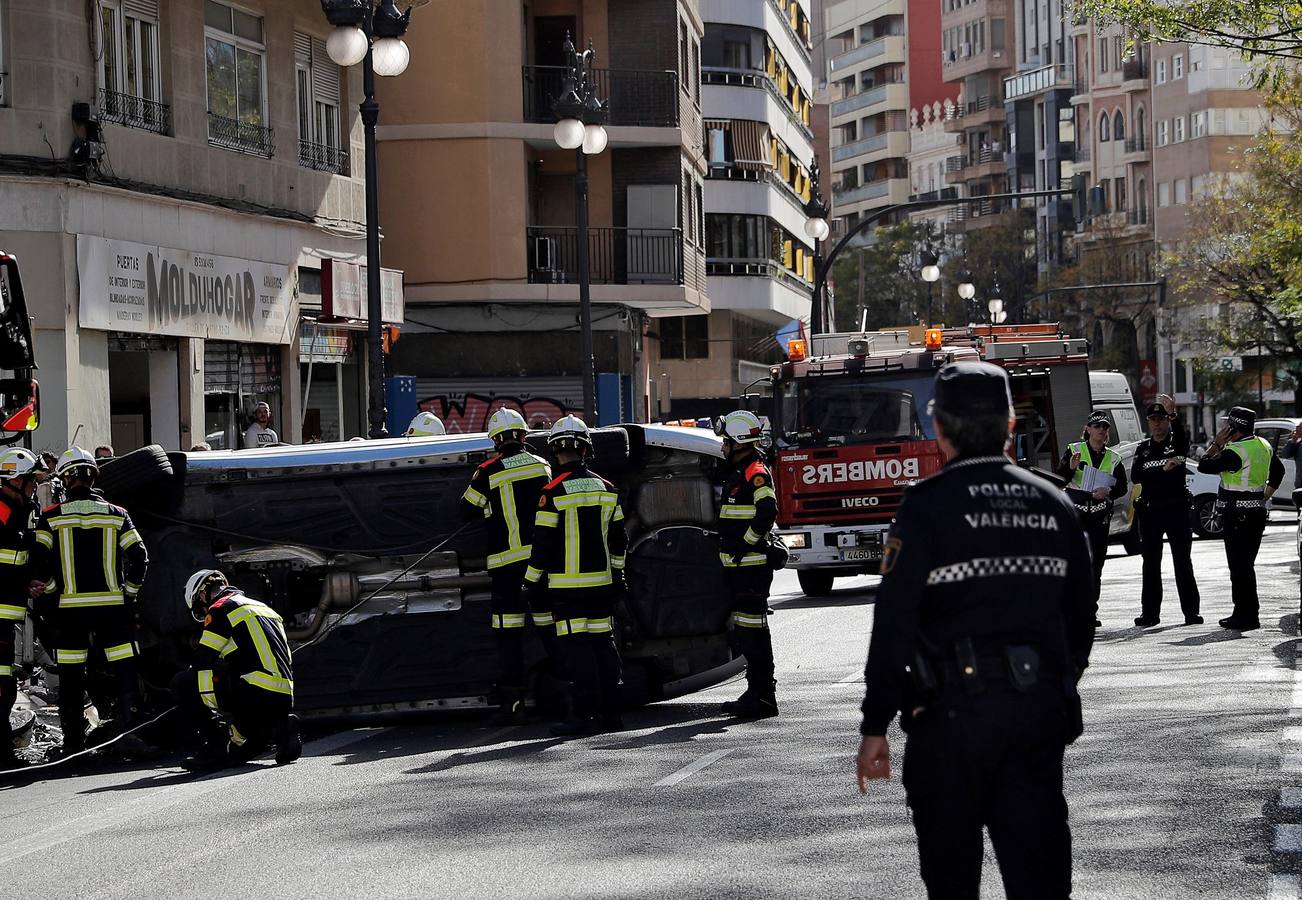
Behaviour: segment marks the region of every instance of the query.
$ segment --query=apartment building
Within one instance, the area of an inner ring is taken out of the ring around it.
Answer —
[[[956,97],[958,88],[941,80],[941,12],[935,0],[843,0],[827,5],[825,29],[828,41],[833,215],[839,229],[851,228],[863,218],[891,205],[905,202],[910,194],[909,156],[909,110]]]
[[[1015,71],[1018,30],[1010,12],[1011,0],[941,0],[942,79],[953,87],[957,102],[946,106],[945,129],[958,137],[959,149],[945,159],[945,182],[969,198],[997,194],[1010,191],[1009,170],[1005,155],[1010,145],[1003,95],[1005,78]],[[993,202],[956,208],[949,216],[949,230],[958,233],[1007,221],[1005,207]]]
[[[950,185],[946,183],[946,164],[962,147],[963,136],[945,127],[951,121],[955,103],[937,103],[910,110],[908,166],[910,182],[909,201],[925,201],[955,199],[963,196],[963,185]],[[936,233],[943,233],[950,222],[956,221],[955,207],[941,206],[912,213],[911,218],[917,222],[931,222]]]
[[[111,442],[120,453],[151,442],[182,450],[206,438],[216,446],[234,446],[257,401],[268,401],[281,439],[343,438],[363,432],[366,363],[355,331],[364,322],[321,323],[323,264],[354,272],[363,252],[364,188],[360,175],[359,75],[336,68],[324,53],[328,25],[316,0],[242,0],[239,5],[203,0],[0,0],[0,247],[18,256],[33,318],[43,406],[36,447],[60,450],[72,440],[87,446]]]
[[[380,205],[386,232],[385,260],[406,272],[407,322],[392,355],[390,374],[414,380],[416,403],[442,416],[453,431],[476,431],[498,405],[517,404],[535,425],[582,407],[582,339],[579,324],[575,151],[560,150],[553,140],[553,105],[565,74],[567,38],[596,52],[594,75],[598,96],[609,104],[608,147],[586,160],[589,185],[589,253],[599,422],[642,421],[657,414],[661,344],[699,346],[696,322],[707,322],[705,191],[701,69],[703,25],[696,0],[469,0],[454,14],[416,10],[406,37],[412,53],[408,73],[380,85]]]

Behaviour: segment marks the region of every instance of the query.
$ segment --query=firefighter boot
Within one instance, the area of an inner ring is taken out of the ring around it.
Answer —
[[[195,753],[183,759],[181,765],[186,769],[193,772],[205,772],[218,770],[230,766],[232,762],[228,750],[226,739],[209,740]]]
[[[524,702],[524,692],[520,687],[512,685],[500,685],[498,689],[499,707],[492,720],[494,724],[503,725],[521,725],[527,721],[527,712]]]
[[[274,740],[276,747],[275,761],[279,765],[284,765],[292,763],[301,757],[303,747],[299,729],[299,721],[297,716],[290,713],[276,730]]]
[[[595,733],[596,727],[591,716],[582,714],[576,701],[573,682],[561,682],[557,684],[562,688],[563,719],[550,727],[551,734],[560,737],[580,736]]]
[[[738,699],[721,705],[721,713],[743,718],[762,718],[776,716],[778,712],[775,693],[774,664],[770,631],[766,628],[739,628],[736,634],[736,643],[739,650],[745,657],[747,662],[746,674],[747,688]]]

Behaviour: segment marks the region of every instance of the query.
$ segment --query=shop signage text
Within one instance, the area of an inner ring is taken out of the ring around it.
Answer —
[[[367,267],[345,261],[325,259],[322,264],[322,316],[328,318],[361,321],[367,321]],[[403,325],[405,306],[402,271],[381,267],[382,324]]]

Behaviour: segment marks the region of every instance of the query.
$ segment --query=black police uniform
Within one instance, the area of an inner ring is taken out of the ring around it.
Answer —
[[[988,828],[1009,898],[1066,898],[1071,888],[1070,834],[1063,785],[1063,750],[1081,731],[1076,681],[1087,664],[1093,637],[1089,550],[1076,511],[1054,484],[1012,464],[1005,456],[957,457],[936,474],[909,489],[887,540],[867,666],[861,734],[882,737],[897,712],[907,736],[902,779],[918,836],[922,877],[932,898],[977,898],[982,864],[982,827]],[[942,369],[937,378],[936,405],[960,414],[1009,408],[1006,374],[985,363],[956,363]]]
[[[17,697],[16,646],[16,629],[26,621],[31,574],[30,554],[32,547],[32,535],[30,524],[31,505],[17,501],[13,496],[0,495],[0,770],[9,766],[14,761],[9,716]]]
[[[1129,489],[1125,469],[1118,456],[1110,474],[1115,480],[1107,498],[1102,500],[1095,499],[1091,493],[1074,488],[1071,483],[1076,473],[1071,466],[1073,452],[1071,444],[1060,460],[1056,473],[1068,482],[1066,494],[1080,514],[1081,523],[1089,540],[1093,568],[1092,572],[1096,610],[1101,592],[1101,578],[1107,555],[1110,525],[1115,500],[1125,495]],[[1082,439],[1081,467],[1088,465],[1098,468],[1102,466],[1110,451],[1106,446],[1102,452],[1093,451],[1087,440]],[[1107,415],[1096,411],[1087,420],[1087,424],[1107,420]]]
[[[1223,538],[1230,577],[1233,608],[1231,616],[1220,621],[1221,626],[1238,630],[1259,628],[1259,601],[1256,582],[1255,561],[1268,519],[1267,502],[1262,489],[1244,491],[1230,490],[1225,483],[1225,474],[1243,473],[1252,467],[1247,452],[1242,452],[1229,445],[1218,454],[1205,456],[1198,464],[1199,472],[1222,475],[1222,484],[1216,501],[1223,529]],[[1229,412],[1228,420],[1241,434],[1250,436],[1233,444],[1263,440],[1254,436],[1255,413],[1248,408],[1236,407]],[[1285,474],[1284,464],[1272,452],[1267,463],[1265,485],[1277,490]]]
[[[624,591],[624,569],[627,540],[623,513],[615,487],[576,460],[559,467],[557,476],[544,486],[539,497],[530,559],[524,580],[531,608],[551,610],[555,618],[557,652],[564,665],[573,703],[568,723],[578,726],[589,724],[597,716],[608,726],[618,726],[621,662],[614,638],[614,601]]]
[[[547,461],[528,452],[517,443],[503,445],[499,453],[477,468],[462,498],[462,519],[483,516],[485,522],[487,567],[491,578],[491,624],[497,639],[500,673],[498,689],[503,712],[517,713],[524,689],[524,635],[528,618],[545,634],[545,643],[550,647],[554,621],[551,609],[534,609],[531,614],[523,595],[523,583],[531,552],[535,517],[542,488],[552,477]]]
[[[1201,624],[1199,591],[1191,559],[1192,536],[1185,462],[1189,449],[1189,442],[1183,421],[1177,415],[1172,419],[1171,432],[1160,445],[1150,437],[1137,448],[1131,469],[1131,480],[1142,488],[1137,501],[1137,519],[1142,545],[1142,581],[1141,614],[1137,624],[1152,625],[1159,623],[1163,591],[1162,572],[1163,536],[1169,541],[1182,613],[1186,624]],[[1148,406],[1147,417],[1168,416],[1166,409],[1159,402]]]
[[[778,509],[771,475],[764,463],[753,450],[732,467],[724,487],[717,526],[720,536],[720,554],[733,612],[731,637],[735,654],[746,657],[747,690],[736,703],[725,705],[725,712],[749,715],[753,713],[776,714],[775,665],[768,619],[768,602],[773,573],[769,565],[764,542],[776,519]]]
[[[32,564],[37,578],[53,582],[42,603],[55,605],[56,660],[60,677],[59,702],[65,753],[84,748],[84,697],[87,665],[92,645],[101,652],[117,681],[118,700],[115,718],[119,726],[131,724],[140,702],[136,659],[134,601],[146,574],[148,559],[144,544],[125,509],[109,503],[98,491],[83,487],[68,491],[65,500],[46,509],[37,522]]]
[[[280,615],[269,607],[230,586],[209,605],[193,666],[174,677],[171,689],[179,707],[202,736],[214,739],[219,733],[227,745],[226,750],[231,761],[253,758],[274,741],[280,744],[297,740],[296,727],[290,719],[294,696],[292,657]]]

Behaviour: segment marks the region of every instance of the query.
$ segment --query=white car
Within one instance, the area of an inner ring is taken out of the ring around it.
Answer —
[[[1215,504],[1220,484],[1220,476],[1198,472],[1196,460],[1188,459],[1186,463],[1186,485],[1191,497],[1191,510],[1193,531],[1200,537],[1215,537],[1221,533],[1222,527]]]

